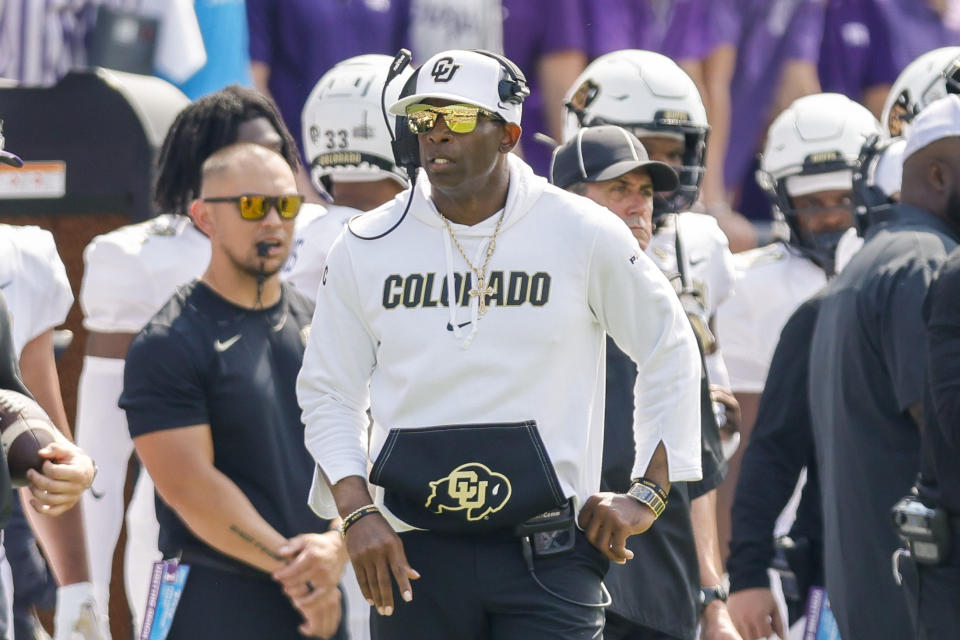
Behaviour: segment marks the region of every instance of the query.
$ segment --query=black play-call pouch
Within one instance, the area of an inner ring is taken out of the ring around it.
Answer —
[[[369,476],[370,482],[385,489],[384,505],[398,518],[415,527],[442,533],[475,534],[509,529],[539,514],[567,504],[557,477],[534,420],[510,423],[470,424],[391,429]]]

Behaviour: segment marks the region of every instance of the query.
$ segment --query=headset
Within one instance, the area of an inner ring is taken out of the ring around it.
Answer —
[[[471,49],[469,51],[497,60],[501,67],[503,76],[498,83],[498,95],[501,102],[520,104],[530,95],[530,90],[524,74],[518,66],[503,55],[480,49]],[[406,116],[396,116],[395,128],[396,136],[393,146],[396,164],[407,172],[412,183],[420,166],[419,145],[417,135],[410,132],[406,124]],[[416,92],[417,81],[422,65],[408,79],[400,93],[399,99],[412,95]],[[398,55],[402,55],[404,49]]]
[[[410,181],[410,195],[400,218],[386,231],[375,236],[362,236],[356,233],[348,223],[348,228],[353,235],[364,240],[373,240],[381,238],[394,231],[405,218],[411,205],[414,196],[416,181],[421,164],[418,136],[408,129],[405,115],[395,115],[395,125],[392,129],[389,125],[387,105],[385,103],[386,87],[411,63],[412,55],[408,49],[400,49],[393,60],[381,94],[381,109],[387,129],[391,132],[391,144],[396,164],[406,172]],[[480,49],[471,49],[470,51],[497,60],[501,67],[503,77],[498,81],[498,95],[501,102],[520,104],[530,95],[530,90],[523,72],[517,65],[503,55]],[[422,64],[407,80],[401,90],[397,100],[401,100],[415,93],[419,74],[423,66]]]

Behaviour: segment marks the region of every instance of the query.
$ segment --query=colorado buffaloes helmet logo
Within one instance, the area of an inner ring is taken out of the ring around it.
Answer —
[[[455,63],[451,57],[443,57],[436,61],[431,71],[431,75],[436,83],[445,83],[450,81],[461,65]]]
[[[440,514],[444,511],[457,511],[466,510],[466,520],[471,521],[478,521],[502,509],[508,502],[512,494],[511,484],[507,477],[491,470],[483,464],[474,462],[461,465],[455,469],[446,477],[430,482],[431,493],[424,505],[435,513]]]
[[[587,79],[578,88],[569,101],[568,106],[577,112],[582,112],[594,101],[599,94],[599,87],[594,81]]]

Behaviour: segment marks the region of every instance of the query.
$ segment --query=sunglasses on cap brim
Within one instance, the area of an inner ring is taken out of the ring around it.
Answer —
[[[503,121],[501,116],[476,106],[464,104],[455,104],[440,107],[426,104],[413,104],[406,108],[407,121],[410,131],[415,134],[424,134],[433,129],[439,116],[442,116],[448,129],[455,133],[464,134],[472,132],[476,127],[480,115],[496,120]]]
[[[214,203],[224,203],[229,202],[237,204],[241,217],[246,220],[259,220],[265,217],[271,208],[275,208],[282,219],[293,219],[297,216],[304,201],[304,196],[300,194],[277,196],[270,196],[255,194],[245,194],[237,196],[204,198],[203,202]]]

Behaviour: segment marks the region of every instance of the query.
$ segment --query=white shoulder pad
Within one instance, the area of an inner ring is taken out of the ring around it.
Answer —
[[[95,238],[84,250],[85,269],[80,292],[80,301],[84,316],[84,325],[89,330],[108,332],[136,332],[156,313],[177,287],[198,276],[209,261],[209,243],[203,235],[196,231],[187,217],[173,214],[165,214],[144,222],[125,226]]]
[[[0,251],[1,268],[0,283],[12,320],[12,330],[15,348],[18,356],[27,343],[44,332],[64,322],[73,302],[73,296],[64,265],[58,253],[53,236],[50,232],[36,226],[0,225],[0,232],[5,240]]]
[[[734,254],[734,260],[739,271],[745,271],[761,265],[779,262],[786,260],[790,254],[788,249],[781,242],[776,242],[771,244]]]

